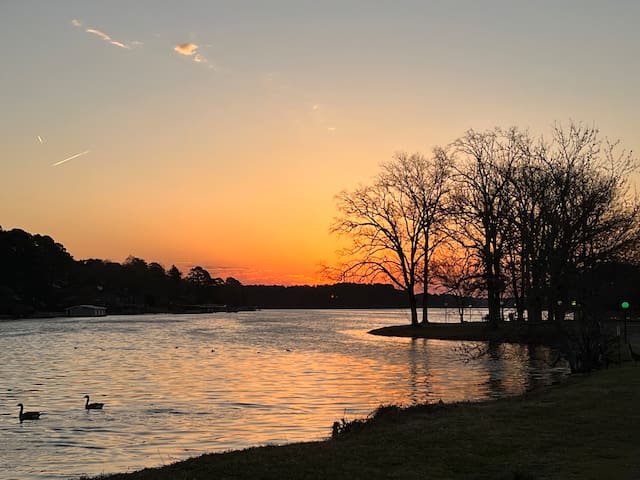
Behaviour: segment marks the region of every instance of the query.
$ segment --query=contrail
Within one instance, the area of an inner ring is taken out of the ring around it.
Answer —
[[[42,140],[41,136],[38,135],[37,138],[40,144],[43,144],[43,138]]]
[[[51,165],[52,166],[57,166],[61,164],[81,156],[86,154],[90,152],[90,150],[85,151],[80,153],[78,153],[67,158],[57,162]]]

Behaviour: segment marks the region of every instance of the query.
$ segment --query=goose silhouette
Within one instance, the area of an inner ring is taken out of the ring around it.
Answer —
[[[88,394],[83,397],[86,399],[85,408],[86,410],[101,409],[104,407],[104,403],[89,403],[90,398]]]
[[[30,411],[24,412],[23,410],[24,408],[22,403],[18,403],[20,404],[16,405],[20,407],[19,415],[19,419],[21,423],[23,420],[35,420],[39,419],[40,415],[40,412]]]

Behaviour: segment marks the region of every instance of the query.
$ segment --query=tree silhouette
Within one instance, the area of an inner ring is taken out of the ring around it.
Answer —
[[[189,272],[186,278],[186,281],[195,285],[202,286],[209,286],[213,285],[213,281],[208,271],[200,266],[194,266]]]
[[[420,225],[422,238],[422,272],[418,272],[418,280],[423,286],[423,309],[422,324],[428,323],[428,292],[430,283],[429,266],[433,254],[440,244],[446,237],[443,228],[446,213],[445,205],[451,184],[450,180],[451,162],[442,149],[436,149],[433,153],[433,159],[428,159],[418,154],[409,155],[402,153],[396,154],[393,160],[382,165],[383,170],[380,179],[388,188],[396,187],[421,215]]]
[[[182,272],[174,265],[173,264],[169,270],[168,270],[167,274],[171,282],[179,282],[182,278]]]
[[[0,230],[0,313],[8,313],[16,315],[28,314],[35,310],[44,310],[57,307],[56,303],[61,293],[68,287],[71,280],[74,263],[73,259],[63,246],[47,235],[31,234],[20,229],[14,229],[8,231]]]
[[[335,233],[346,235],[352,244],[340,252],[343,262],[333,273],[342,281],[379,281],[383,279],[390,281],[398,288],[406,292],[411,313],[411,324],[418,325],[416,294],[415,289],[421,279],[428,288],[428,262],[437,242],[431,241],[441,218],[441,202],[446,191],[447,171],[450,163],[437,151],[433,160],[427,160],[419,154],[410,155],[398,154],[389,162],[383,164],[381,172],[371,185],[361,187],[351,192],[343,191],[337,197],[337,207],[341,214],[330,229]],[[423,319],[427,323],[426,312]]]
[[[452,144],[452,154],[456,161],[456,183],[452,197],[452,210],[455,223],[454,234],[462,248],[472,249],[482,262],[482,273],[488,301],[488,319],[493,325],[501,319],[501,299],[506,286],[503,273],[504,249],[509,202],[505,200],[504,193],[510,179],[514,164],[521,154],[519,147],[521,134],[514,128],[506,131],[498,128],[494,130],[481,133],[470,130]]]
[[[482,290],[482,268],[478,257],[469,249],[461,248],[455,241],[449,241],[442,244],[438,255],[433,264],[432,272],[439,286],[444,288],[446,292],[454,297],[456,306],[461,324],[464,320],[464,312],[469,303],[469,298],[474,296]]]
[[[562,320],[569,308],[571,300],[579,300],[573,287],[577,278],[600,263],[626,261],[636,252],[640,243],[638,201],[628,192],[628,176],[635,166],[630,153],[616,154],[616,145],[600,141],[597,130],[573,124],[565,130],[556,125],[551,142],[523,140],[520,145],[522,152],[510,174],[508,187],[504,190],[504,203],[508,204],[506,238],[506,269],[510,275],[511,294],[517,299],[519,317],[526,306],[529,320],[540,321],[542,310],[547,310],[550,318]]]

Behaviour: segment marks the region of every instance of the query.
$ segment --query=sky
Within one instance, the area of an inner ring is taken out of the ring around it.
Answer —
[[[396,151],[429,155],[435,145],[445,146],[467,131],[516,126],[535,135],[548,135],[554,122],[583,122],[629,149],[640,152],[640,3],[634,0],[446,1],[332,1],[280,0],[180,1],[0,0],[0,226],[53,236],[77,259],[98,258],[121,262],[131,255],[186,271],[198,264],[217,277],[233,276],[245,284],[323,284],[319,266],[334,263],[342,241],[328,232],[336,213],[335,194],[368,182]]]

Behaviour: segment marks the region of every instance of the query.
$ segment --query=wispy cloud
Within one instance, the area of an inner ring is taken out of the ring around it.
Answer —
[[[129,46],[122,43],[123,42],[115,41],[110,41],[108,42],[115,46],[126,49],[127,49],[131,48]]]
[[[191,43],[186,43],[178,45],[173,49],[177,52],[182,55],[188,56],[192,56],[196,54],[196,52],[199,47],[197,44]]]
[[[85,30],[88,33],[94,34],[98,36],[107,42],[115,46],[126,49],[130,48],[129,46],[119,41],[113,40],[110,36],[99,30],[90,28]]]
[[[180,44],[174,47],[174,51],[182,55],[191,57],[195,63],[200,63],[207,64],[209,63],[208,59],[203,56],[198,50],[200,46],[194,43],[189,42],[189,43]],[[212,65],[208,65],[212,68]]]
[[[90,152],[90,150],[86,150],[86,151],[78,153],[59,161],[51,165],[52,166],[57,166],[74,159],[78,157],[82,156]]]
[[[125,49],[130,49],[130,45],[121,41],[115,40],[107,34],[97,29],[91,28],[86,28],[85,32],[95,35],[99,37],[112,45]],[[73,19],[71,22],[75,27],[80,28],[84,28],[83,24],[77,19]],[[139,44],[142,42],[131,42],[131,44]]]

